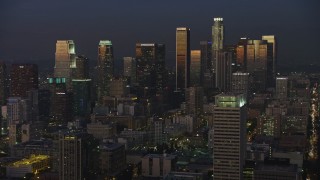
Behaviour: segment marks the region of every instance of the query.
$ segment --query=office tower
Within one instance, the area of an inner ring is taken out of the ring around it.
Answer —
[[[155,145],[163,144],[164,140],[163,138],[164,138],[163,132],[164,128],[164,121],[161,119],[157,119],[152,121],[152,125],[151,130],[153,134],[152,133],[153,143]]]
[[[165,66],[166,51],[165,44],[157,44],[157,60],[153,69],[154,69],[155,75],[152,77],[155,77],[156,83],[156,91],[157,95],[162,95],[165,87],[167,86],[168,77],[168,73]]]
[[[54,77],[59,78],[65,78],[66,80],[68,90],[70,87],[71,89],[72,68],[76,67],[75,61],[76,57],[75,50],[75,45],[73,41],[74,40],[57,40],[56,47],[55,58]]]
[[[236,47],[236,70],[240,72],[246,72],[247,60],[247,44],[248,38],[244,37],[242,39],[241,37]]]
[[[59,179],[62,180],[77,180],[84,179],[84,173],[86,166],[85,161],[86,163],[86,150],[87,150],[85,146],[86,140],[88,139],[85,133],[73,132],[63,132],[59,134],[59,147],[58,145],[59,151]]]
[[[153,95],[157,92],[161,93],[165,83],[165,72],[166,74],[165,67],[165,45],[163,44],[151,43],[137,43],[136,46],[136,64],[137,82],[141,88],[143,88],[148,91],[149,95]]]
[[[249,90],[249,73],[239,72],[235,72],[237,73],[232,73],[232,77],[231,90],[232,93],[239,93],[244,95],[246,100],[247,98],[248,100]]]
[[[211,68],[212,52],[212,42],[208,41],[200,41],[201,60],[201,73],[200,77],[201,81],[201,85],[204,86],[205,84],[205,80],[204,82],[205,77],[205,73],[210,73]]]
[[[74,116],[86,117],[90,112],[91,104],[90,98],[91,92],[90,93],[91,85],[91,79],[74,79],[72,80],[73,94],[73,110]]]
[[[232,73],[237,71],[238,69],[236,65],[237,59],[237,54],[236,56],[237,51],[236,50],[237,46],[235,45],[225,45],[224,47],[224,51],[225,51],[231,54],[231,71]]]
[[[101,104],[104,96],[108,96],[109,94],[110,85],[109,83],[113,76],[114,70],[114,63],[113,46],[111,41],[107,40],[101,40],[98,47],[98,53],[97,74],[97,96],[98,104]]]
[[[89,77],[89,59],[87,57],[83,56],[77,56],[75,60],[75,65],[72,69],[72,79],[88,79]]]
[[[214,117],[213,126],[214,130],[213,141],[213,171],[214,179],[242,179],[242,172],[245,159],[246,133],[246,102],[244,96],[241,94],[220,94],[215,97]]]
[[[176,91],[181,91],[185,90],[185,88],[189,87],[190,77],[190,29],[186,27],[180,27],[176,29]]]
[[[9,126],[13,124],[17,124],[21,123],[21,119],[20,118],[22,113],[21,112],[21,97],[10,97],[8,98],[7,107],[7,118],[8,126]]]
[[[39,97],[38,97],[39,95],[38,90],[30,90],[26,92],[27,96],[28,105],[29,107],[30,119],[33,123],[34,122],[39,120]]]
[[[286,99],[288,96],[288,77],[276,77],[276,98],[282,99]]]
[[[99,147],[100,153],[99,157],[100,165],[99,167],[101,174],[102,177],[105,177],[105,179],[116,177],[127,167],[126,164],[126,158],[125,147],[123,144],[113,143],[101,143]]]
[[[131,57],[124,57],[123,60],[123,76],[125,76],[129,80],[131,87],[135,82],[136,84],[136,62],[135,58]]]
[[[223,18],[219,17],[215,17],[217,18],[213,18],[214,22],[214,23],[212,27],[212,53],[211,68],[211,72],[215,74],[216,70],[216,65],[219,51],[223,50],[224,46],[224,31]]]
[[[136,43],[136,66],[137,82],[141,88],[149,89],[147,90],[151,91],[152,88],[155,88],[155,80],[152,76],[153,65],[156,63],[158,57],[157,56],[157,44],[153,43]]]
[[[218,51],[216,57],[217,57],[216,66],[216,87],[220,89],[221,91],[226,92],[230,91],[231,75],[232,57],[232,53],[224,51]]]
[[[252,83],[253,92],[260,91],[260,92],[265,90],[267,85],[267,70],[268,50],[268,45],[266,40],[248,40],[247,43],[247,72],[251,74],[253,78],[253,85]]]
[[[120,97],[124,97],[129,93],[129,89],[127,87],[127,79],[123,78],[115,78],[110,81],[111,86],[110,89],[110,96],[120,98]]]
[[[0,62],[0,106],[4,105],[6,104],[6,100],[8,95],[7,88],[7,79],[6,64],[2,62]]]
[[[67,91],[66,82],[66,78],[48,78],[48,82],[50,87],[51,101],[50,110],[51,124],[54,125],[66,125],[68,121],[72,121],[72,93],[68,92]]]
[[[50,90],[48,89],[39,89],[38,94],[38,100],[39,116],[39,120],[42,121],[48,122],[50,114],[50,108],[51,110],[50,103]]]
[[[203,109],[203,98],[204,94],[203,89],[202,87],[190,87],[186,89],[185,97],[186,101],[186,113],[189,114],[193,114],[197,115],[201,113]]]
[[[33,64],[13,64],[11,67],[11,86],[10,95],[16,97],[26,97],[26,91],[34,89],[38,89],[38,69],[37,65]]]
[[[191,54],[190,71],[190,86],[200,86],[200,82],[201,66],[201,51],[199,50],[191,50]]]
[[[262,40],[266,40],[268,45],[267,60],[267,82],[268,86],[270,86],[274,87],[274,83],[276,76],[277,70],[276,72],[277,60],[277,44],[276,39],[274,35],[264,35],[263,37],[262,35]]]

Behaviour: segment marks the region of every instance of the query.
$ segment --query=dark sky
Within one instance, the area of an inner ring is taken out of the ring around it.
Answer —
[[[95,63],[97,55],[97,46],[100,39],[110,39],[113,43],[115,56],[118,61],[124,56],[134,56],[135,42],[152,42],[165,43],[167,47],[167,61],[174,65],[175,37],[175,28],[179,26],[187,26],[191,28],[191,49],[199,49],[199,40],[205,40],[210,38],[212,18],[216,16],[223,16],[226,30],[226,44],[236,43],[240,37],[246,36],[258,40],[263,34],[274,34],[278,37],[279,45],[279,63],[317,63],[320,59],[320,0],[197,0],[74,0],[0,0],[0,60],[8,62],[31,62],[52,67],[54,63],[55,44],[57,39],[70,39],[75,41],[77,54],[85,54]]]

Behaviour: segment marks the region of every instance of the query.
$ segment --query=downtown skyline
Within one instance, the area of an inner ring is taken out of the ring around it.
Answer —
[[[224,20],[226,35],[226,44],[235,44],[242,37],[248,37],[255,40],[263,35],[275,34],[278,38],[279,44],[279,64],[296,63],[316,63],[319,58],[317,51],[317,43],[320,39],[317,33],[320,27],[319,23],[316,23],[319,15],[315,8],[318,3],[314,1],[303,2],[293,1],[289,3],[272,1],[267,3],[242,1],[231,4],[226,2],[214,2],[204,1],[200,3],[185,0],[183,9],[176,9],[180,6],[178,2],[127,2],[128,6],[123,6],[118,2],[110,2],[106,12],[102,9],[107,3],[100,1],[95,4],[89,4],[82,1],[61,3],[57,2],[39,2],[34,0],[27,3],[23,2],[18,3],[6,1],[1,2],[0,23],[4,25],[0,29],[0,60],[10,63],[23,62],[37,63],[42,67],[50,69],[54,64],[55,41],[61,39],[74,40],[77,54],[86,55],[90,60],[90,64],[96,65],[97,59],[96,47],[101,39],[110,39],[114,45],[114,55],[116,63],[126,56],[134,56],[136,42],[152,43],[156,42],[166,44],[167,57],[165,62],[169,65],[175,65],[175,28],[187,26],[191,29],[190,33],[191,49],[199,49],[201,40],[210,40],[213,17],[222,16]],[[304,45],[300,47],[291,42],[296,41]],[[19,41],[19,46],[14,43]],[[282,12],[285,6],[285,13]]]

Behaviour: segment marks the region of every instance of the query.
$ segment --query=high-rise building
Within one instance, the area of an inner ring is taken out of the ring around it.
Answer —
[[[13,97],[26,97],[26,91],[34,89],[38,89],[38,69],[37,65],[33,64],[12,64],[11,69],[11,86],[10,95]]]
[[[246,67],[247,72],[251,74],[253,78],[253,85],[252,83],[253,92],[259,91],[263,91],[266,89],[267,83],[267,70],[268,50],[268,44],[266,40],[248,40],[247,43],[247,59],[246,64],[247,62],[247,69]]]
[[[288,77],[276,77],[276,98],[282,99],[286,99],[288,96]]]
[[[189,87],[190,79],[190,29],[186,27],[178,27],[176,30],[176,90],[179,91],[185,90],[185,88]]]
[[[51,101],[50,109],[51,123],[54,125],[66,125],[67,123],[68,122],[72,120],[72,93],[68,92],[67,90],[66,83],[66,79],[64,78],[49,78],[48,81],[50,87]]]
[[[59,162],[59,179],[62,180],[77,180],[84,179],[84,173],[86,166],[86,150],[85,145],[87,138],[85,137],[87,137],[85,133],[71,132],[64,132],[59,134],[59,147],[58,145],[59,151]]]
[[[186,101],[186,113],[189,114],[196,114],[196,115],[202,112],[203,108],[203,98],[204,94],[203,89],[202,87],[190,87],[186,89],[185,97]]]
[[[137,82],[141,88],[143,88],[148,91],[148,94],[153,95],[157,92],[161,92],[164,87],[165,81],[165,46],[164,44],[150,43],[137,43],[136,46],[136,64]]]
[[[191,55],[190,72],[190,86],[200,86],[201,68],[201,51],[199,50],[191,50]]]
[[[76,67],[76,61],[75,63],[76,58],[75,49],[75,45],[73,41],[74,40],[58,40],[56,44],[55,61],[54,73],[54,77],[61,78],[65,78],[67,83],[67,87],[69,88],[71,87],[72,69]]]
[[[246,132],[246,102],[244,96],[241,94],[220,94],[215,97],[215,101],[213,126],[214,130],[213,141],[213,173],[214,179],[242,179],[242,172],[245,160]]]
[[[87,57],[83,56],[77,56],[75,60],[75,67],[72,68],[72,79],[85,79],[89,78],[89,59]]]
[[[101,104],[104,96],[108,96],[109,94],[110,84],[109,84],[114,74],[114,63],[113,46],[111,41],[107,40],[101,40],[98,47],[98,54],[97,75],[97,99],[99,104]]]
[[[123,60],[123,76],[127,77],[129,79],[130,85],[134,85],[132,84],[136,83],[136,62],[135,58],[131,57],[124,57]]]
[[[244,95],[247,100],[249,93],[249,73],[239,72],[234,72],[236,73],[232,73],[231,90],[232,93],[239,93],[244,94]]]
[[[73,94],[73,112],[75,116],[87,117],[86,116],[90,113],[91,103],[90,98],[91,92],[90,94],[91,84],[91,79],[74,79],[72,80]]]
[[[215,17],[217,18],[213,18],[214,22],[213,26],[212,27],[212,55],[211,66],[211,70],[214,74],[216,71],[216,66],[218,55],[218,51],[219,51],[223,50],[224,46],[224,31],[223,18],[219,17]]]
[[[216,87],[220,89],[221,91],[226,92],[230,91],[231,76],[232,70],[232,53],[224,51],[218,51],[216,57],[217,57],[216,66]]]
[[[208,41],[200,41],[201,60],[201,77],[200,75],[201,80],[201,84],[204,85],[206,84],[204,80],[205,78],[205,73],[210,73],[211,68],[212,52],[212,42]]]
[[[247,42],[248,38],[244,37],[242,39],[241,37],[236,47],[236,70],[242,72],[246,72],[247,60]]]
[[[8,95],[7,88],[7,77],[6,64],[2,62],[0,62],[0,106],[4,105],[6,104],[6,100]]]
[[[267,82],[268,86],[270,86],[274,87],[274,84],[276,76],[277,70],[276,72],[277,60],[277,43],[276,39],[274,35],[264,35],[263,37],[262,35],[262,40],[266,40],[268,45],[267,59]]]

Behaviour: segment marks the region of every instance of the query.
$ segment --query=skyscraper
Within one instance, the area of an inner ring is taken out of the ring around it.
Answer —
[[[268,44],[267,63],[267,82],[268,86],[273,86],[274,88],[274,84],[276,76],[277,70],[276,72],[277,60],[277,44],[276,39],[274,35],[264,35],[263,37],[262,35],[262,40],[266,40]]]
[[[89,78],[89,59],[87,57],[83,56],[77,56],[75,60],[75,65],[72,69],[72,79],[85,79]]]
[[[213,141],[213,171],[214,179],[242,179],[242,172],[245,159],[246,131],[246,104],[244,96],[241,94],[220,94],[215,97],[214,117],[213,126],[214,130]]]
[[[221,91],[225,92],[230,91],[231,76],[232,66],[231,67],[232,61],[232,53],[223,51],[217,51],[216,58],[217,56],[216,69],[216,87],[220,89]]]
[[[200,41],[201,60],[201,74],[200,78],[201,80],[201,84],[204,85],[206,84],[204,80],[205,74],[206,73],[211,73],[211,69],[212,51],[212,42],[208,41]]]
[[[20,97],[25,97],[27,96],[26,91],[34,89],[38,89],[38,69],[37,65],[33,64],[12,64],[11,69],[11,87],[10,94],[11,96]]]
[[[231,91],[233,93],[237,93],[244,94],[246,100],[248,98],[249,92],[249,73],[237,72],[233,73],[232,72]]]
[[[247,42],[248,38],[244,37],[242,38],[241,38],[236,47],[236,70],[242,72],[246,72],[247,56]]]
[[[70,68],[75,68],[76,66],[75,62],[76,58],[75,49],[75,45],[73,41],[74,40],[58,40],[56,44],[55,61],[54,73],[54,77],[61,78],[66,78],[67,87],[69,88],[71,87],[72,69]]]
[[[190,87],[186,89],[185,100],[186,98],[186,113],[189,114],[193,114],[197,115],[203,111],[203,93],[204,95],[203,88],[201,87]]]
[[[213,19],[214,21],[214,23],[212,27],[212,57],[211,66],[211,70],[214,74],[216,71],[216,66],[218,53],[216,52],[223,50],[224,46],[224,31],[223,18],[219,17],[217,17]]]
[[[50,88],[51,96],[51,100],[50,111],[51,121],[53,125],[66,125],[68,121],[71,121],[72,117],[72,95],[71,93],[67,91],[66,84],[66,79],[64,78],[49,78],[48,81]]]
[[[164,88],[165,76],[165,46],[164,44],[152,43],[137,43],[136,46],[136,63],[137,81],[140,87],[142,87],[149,91],[149,92],[154,95],[156,91],[157,92],[162,92],[163,86]]]
[[[75,116],[77,116],[86,117],[90,112],[91,103],[90,98],[91,92],[90,94],[91,84],[91,79],[74,79],[72,80],[73,94],[73,112]]]
[[[286,99],[288,96],[288,77],[277,77],[276,80],[276,98],[282,99]]]
[[[98,47],[98,54],[97,75],[97,80],[98,78],[97,87],[97,94],[98,102],[100,105],[102,101],[104,96],[108,96],[109,94],[109,83],[113,76],[114,70],[114,63],[113,46],[111,41],[109,40],[101,40]]]
[[[0,62],[0,106],[5,104],[6,103],[7,95],[8,97],[7,86],[7,77],[6,64],[2,62]]]
[[[124,57],[123,60],[123,76],[127,77],[128,78],[131,85],[136,82],[136,62],[135,58],[131,57]]]
[[[177,91],[181,91],[188,87],[189,86],[190,78],[190,29],[186,27],[180,27],[176,29],[176,89]]]
[[[62,132],[64,133],[59,133],[59,179],[62,180],[77,180],[84,179],[84,173],[86,166],[86,156],[87,158],[85,144],[87,139],[87,135],[85,133],[73,132]]]
[[[247,60],[246,59],[247,67],[247,72],[251,74],[253,78],[253,82],[252,87],[253,92],[259,91],[263,91],[266,89],[267,83],[267,70],[268,50],[268,45],[266,40],[248,40],[247,43],[247,52],[246,50],[247,56],[246,54]]]
[[[199,50],[191,50],[191,55],[190,72],[190,86],[200,86],[201,67],[201,51]]]

